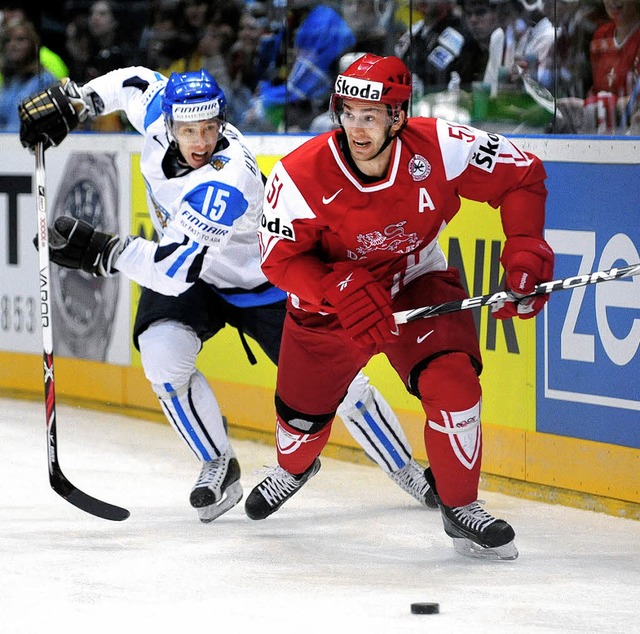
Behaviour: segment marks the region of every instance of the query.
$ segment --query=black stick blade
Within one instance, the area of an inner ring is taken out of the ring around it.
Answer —
[[[128,518],[131,514],[128,510],[90,496],[74,486],[65,476],[61,471],[58,470],[50,474],[50,483],[53,490],[70,503],[83,511],[106,520],[117,521],[122,521]]]

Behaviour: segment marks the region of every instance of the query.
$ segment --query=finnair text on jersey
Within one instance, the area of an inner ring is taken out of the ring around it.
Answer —
[[[190,212],[185,211],[180,214],[180,223],[183,228],[187,230],[189,235],[196,237],[199,242],[203,242],[213,244],[219,241],[219,236],[224,236],[228,234],[229,230],[202,220],[200,216]]]

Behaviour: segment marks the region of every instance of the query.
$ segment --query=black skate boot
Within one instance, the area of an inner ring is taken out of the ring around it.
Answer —
[[[209,523],[233,507],[241,500],[243,493],[240,481],[241,473],[239,463],[230,444],[228,450],[215,460],[203,462],[199,477],[192,490],[190,497],[190,503],[197,510],[200,520],[205,523]]]
[[[312,477],[319,471],[321,464],[317,457],[309,468],[303,474],[295,475],[288,472],[280,466],[272,468],[265,479],[252,490],[245,502],[245,510],[248,517],[254,520],[264,519],[276,511],[291,497]]]
[[[438,495],[431,469],[427,468],[425,472],[425,476],[434,493],[436,502],[440,508],[445,532],[453,539],[454,550],[462,555],[475,558],[509,560],[514,560],[519,556],[514,543],[515,531],[505,520],[495,518],[483,509],[477,501],[465,506],[451,507],[444,505]]]

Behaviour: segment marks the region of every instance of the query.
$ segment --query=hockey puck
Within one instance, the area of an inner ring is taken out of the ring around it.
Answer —
[[[439,614],[439,603],[423,602],[417,603],[411,603],[411,614]]]

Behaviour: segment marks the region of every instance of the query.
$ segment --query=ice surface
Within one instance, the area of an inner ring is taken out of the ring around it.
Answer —
[[[515,527],[519,559],[511,562],[473,561],[455,553],[437,511],[421,507],[377,468],[323,459],[321,471],[275,515],[263,521],[250,521],[244,514],[242,503],[211,524],[200,523],[187,498],[199,471],[198,464],[168,425],[58,404],[59,457],[63,471],[75,485],[94,496],[130,509],[131,517],[120,524],[95,518],[72,506],[50,490],[47,473],[44,404],[0,398],[0,631],[7,634],[106,634],[235,632],[325,634],[577,632],[612,633],[639,631],[638,608],[640,593],[640,522],[482,491],[488,511],[509,521]],[[236,439],[234,446],[243,469],[245,495],[263,476],[257,471],[276,462],[273,447]],[[411,615],[411,602],[439,602],[440,615]]]

